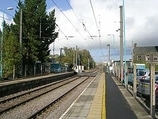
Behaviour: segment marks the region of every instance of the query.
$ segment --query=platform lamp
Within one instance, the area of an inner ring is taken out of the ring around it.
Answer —
[[[3,66],[2,62],[3,58],[3,47],[4,33],[4,14],[6,10],[13,10],[13,7],[9,7],[3,11],[3,15],[2,28],[2,32],[1,45],[1,55],[0,53],[1,57],[0,61],[1,59],[0,70],[0,76],[2,79],[3,75]]]

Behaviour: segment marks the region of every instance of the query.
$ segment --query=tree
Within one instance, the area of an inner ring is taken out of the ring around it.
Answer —
[[[74,52],[75,54],[74,48],[69,48],[65,47],[63,48],[64,52],[64,56],[62,57],[62,61],[69,64],[69,68],[72,68],[74,64],[75,59],[75,55]]]
[[[88,66],[88,58],[89,60],[89,67],[92,68],[93,68],[93,64],[95,63],[93,59],[90,54],[90,52],[84,49],[85,50],[81,50],[77,49],[77,65],[81,65],[85,67],[86,70]],[[70,48],[64,47],[63,49],[64,55],[60,55],[62,56],[61,60],[62,58],[62,63],[66,63],[69,64],[69,68],[72,68],[76,60],[76,50],[73,49],[75,48]],[[59,62],[60,57],[59,55],[56,60],[58,60]]]
[[[17,40],[15,35],[11,29],[12,28],[8,25],[5,25],[4,35],[4,39],[5,39],[3,43],[4,44],[2,45],[6,47],[3,47],[3,62],[2,60],[3,66],[3,76],[9,78],[7,77],[11,77],[12,74],[13,76],[13,71],[16,69],[13,67],[17,67],[18,69],[19,65],[19,64],[21,60],[20,49],[19,45],[18,40]]]
[[[40,61],[45,62],[46,60],[46,58],[50,53],[49,45],[54,42],[58,35],[58,32],[55,32],[56,24],[55,22],[56,20],[54,16],[55,16],[55,10],[54,10],[50,12],[48,16],[47,14],[45,19],[40,18],[41,33],[40,36],[39,40],[42,41],[37,45],[39,45],[38,48],[39,46],[38,51],[38,57]]]
[[[38,61],[45,62],[50,51],[49,49],[49,45],[57,38],[58,34],[59,33],[55,32],[55,10],[54,10],[47,15],[46,12],[46,0],[25,0],[23,4],[21,1],[19,1],[16,13],[14,19],[15,25],[13,28],[18,37],[19,36],[20,18],[20,10],[22,10],[22,22],[23,30],[22,34],[23,38],[22,39],[23,67],[27,67],[28,68],[24,70],[30,71],[27,73],[31,74],[33,67],[37,60]]]
[[[90,52],[85,49],[79,52],[81,59],[80,57],[81,61],[80,60],[81,64],[85,66],[85,69],[87,69],[89,64],[89,68],[94,68],[93,67],[93,65],[94,61],[90,53]],[[88,61],[89,59],[89,63],[88,65]]]
[[[0,39],[2,36],[2,31],[0,29]]]

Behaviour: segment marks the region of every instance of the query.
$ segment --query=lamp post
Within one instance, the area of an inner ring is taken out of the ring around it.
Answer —
[[[109,46],[109,52],[108,61],[109,63],[108,68],[109,74],[110,72],[110,44],[107,44],[108,48]]]
[[[3,11],[3,15],[2,28],[2,32],[1,45],[1,57],[0,61],[1,59],[0,70],[0,76],[2,79],[3,75],[3,63],[2,65],[3,57],[3,47],[4,33],[4,14],[6,10],[13,10],[13,7],[9,7]]]
[[[63,48],[60,48],[60,65],[61,63],[61,56]]]

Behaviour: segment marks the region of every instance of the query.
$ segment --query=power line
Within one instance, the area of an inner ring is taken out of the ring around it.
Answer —
[[[90,3],[92,10],[95,21],[98,32],[99,30],[99,29],[96,18],[94,10],[92,3],[92,1],[90,0]]]
[[[14,16],[8,13],[4,10],[0,9],[0,11],[2,11],[4,13],[8,14],[10,16],[14,17]]]
[[[59,29],[59,30],[64,36],[68,41],[69,37],[70,36],[66,36],[65,34],[61,29],[57,23],[56,25]],[[75,45],[75,46],[77,45],[73,42]],[[70,47],[71,47],[71,46],[70,45]]]
[[[4,17],[5,20],[10,21],[12,22],[13,21],[9,19]],[[0,18],[3,18],[3,16],[0,16]]]
[[[93,39],[92,35],[90,33],[86,27],[87,26],[83,23],[84,22],[80,20],[75,12],[68,1],[66,0],[66,1],[71,9],[72,9],[73,12],[77,18],[79,22],[83,25],[84,29],[88,32],[91,38]]]
[[[4,18],[2,19],[12,22],[12,20],[4,17],[5,16],[0,16],[0,18]],[[3,13],[4,15],[4,13],[9,15],[10,16],[14,17],[14,16],[8,13],[4,10],[0,9],[0,11],[4,12]]]
[[[90,2],[90,3],[92,10],[94,18],[98,32],[99,41],[102,54],[103,56],[103,52],[102,48],[103,50],[101,43],[100,36],[101,38],[100,31],[100,19],[99,21],[99,25],[98,27],[97,21],[94,10],[93,5],[91,0],[89,0]]]
[[[51,1],[55,4],[55,5],[60,11],[67,19],[75,29],[77,32],[78,30],[78,32],[83,39],[85,39],[83,36],[75,26],[70,20],[63,12],[59,7],[54,1],[54,0]]]
[[[83,23],[84,22],[80,20],[77,16],[75,12],[67,0],[65,1],[67,2],[69,6],[72,10],[74,14],[78,20],[80,23],[81,21],[81,23],[83,26],[85,31],[87,31],[91,38],[92,39],[93,39],[92,35],[90,33],[86,27],[87,26]],[[100,45],[101,48],[102,50],[101,42],[100,39],[101,35],[100,34],[100,30],[97,24],[97,19],[96,21],[95,13],[93,7],[92,2],[90,1],[93,13],[95,20],[96,25],[98,30],[99,37],[99,41]],[[86,41],[89,46],[91,49],[91,47],[88,43],[87,41]],[[104,51],[100,50],[102,51],[102,53],[103,55],[103,52]],[[97,50],[96,53],[97,55]],[[92,44],[92,46],[93,46],[93,45]]]
[[[75,29],[84,40],[86,40],[76,27],[75,26],[70,20],[63,12],[59,7],[54,1],[54,0],[51,1],[54,3],[54,4],[60,11],[70,23]],[[91,49],[92,49],[88,42],[86,41],[86,42],[90,48]]]
[[[80,20],[77,15],[68,1],[69,0],[66,0],[67,3],[72,10],[74,14],[78,20],[83,26],[85,31],[87,31],[91,39],[93,39],[93,38],[89,31],[86,27],[86,26],[83,21]],[[88,45],[89,45],[89,44],[88,43]],[[92,46],[93,48],[93,45]]]
[[[64,42],[60,43],[59,41],[55,41],[62,46],[67,47],[65,46],[72,47],[68,45],[63,43]]]
[[[57,23],[56,25],[59,29],[59,31],[61,31],[63,35],[64,35],[67,40],[68,40],[67,36],[65,34],[60,28]]]

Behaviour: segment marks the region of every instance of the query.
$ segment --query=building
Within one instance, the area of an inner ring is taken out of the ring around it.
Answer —
[[[133,52],[133,63],[139,63],[154,62],[158,62],[158,46],[147,46],[137,47],[137,46],[136,42],[134,45]]]

